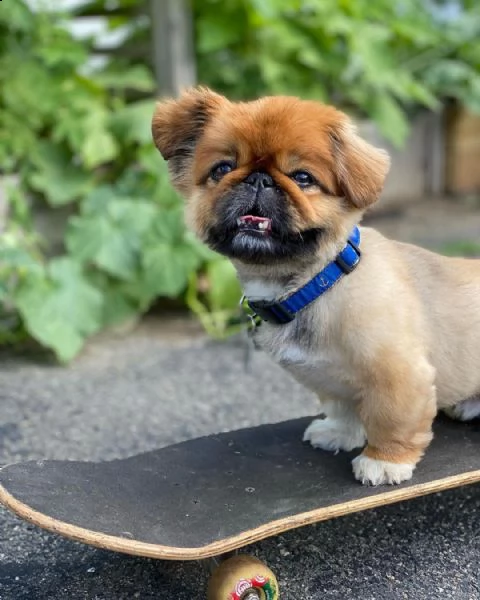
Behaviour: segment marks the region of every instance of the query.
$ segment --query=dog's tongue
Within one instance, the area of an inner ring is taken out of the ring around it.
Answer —
[[[238,219],[238,225],[241,226],[247,227],[261,231],[269,231],[271,228],[271,219],[252,215],[244,215]]]

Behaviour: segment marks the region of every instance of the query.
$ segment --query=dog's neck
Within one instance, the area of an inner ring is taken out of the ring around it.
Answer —
[[[315,255],[301,260],[280,262],[268,265],[262,264],[251,264],[238,261],[233,261],[243,290],[246,297],[252,300],[275,300],[287,296],[302,287],[330,263],[334,260],[347,243],[349,232],[336,241],[328,242],[322,244]]]

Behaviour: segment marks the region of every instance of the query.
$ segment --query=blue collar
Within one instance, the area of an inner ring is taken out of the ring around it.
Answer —
[[[295,315],[331,288],[342,278],[353,271],[359,263],[361,255],[359,247],[360,239],[360,230],[355,227],[344,248],[333,261],[301,288],[283,300],[273,301],[255,301],[246,299],[248,305],[254,314],[253,318],[258,317],[263,320],[275,324],[285,324],[295,319]]]

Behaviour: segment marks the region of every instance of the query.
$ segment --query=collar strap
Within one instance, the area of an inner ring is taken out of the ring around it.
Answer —
[[[360,241],[360,230],[355,227],[344,248],[333,261],[301,288],[283,300],[273,301],[257,301],[247,300],[248,305],[254,313],[253,317],[258,317],[265,321],[275,324],[285,324],[294,320],[296,314],[322,295],[332,287],[342,278],[352,272],[357,266],[360,260],[361,254],[359,247]]]

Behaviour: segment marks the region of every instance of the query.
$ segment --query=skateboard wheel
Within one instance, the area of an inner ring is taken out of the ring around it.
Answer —
[[[272,571],[258,559],[245,555],[238,555],[223,562],[214,572],[209,583],[207,595],[207,600],[279,600],[279,590],[276,578]]]

